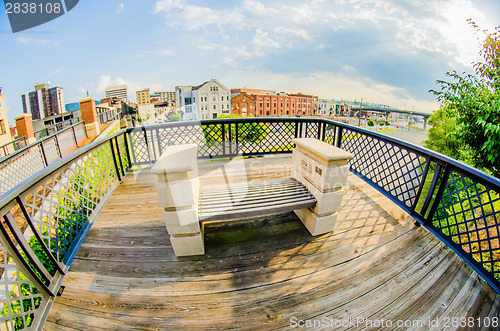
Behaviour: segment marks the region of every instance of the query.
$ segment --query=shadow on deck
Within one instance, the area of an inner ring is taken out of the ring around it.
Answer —
[[[346,329],[354,326],[347,321],[360,322],[354,329],[377,327],[379,321],[392,322],[395,329],[398,322],[412,323],[411,328],[430,329],[429,321],[439,319],[442,328],[447,318],[475,318],[498,317],[500,309],[498,296],[457,256],[424,228],[415,228],[413,220],[398,207],[354,175],[350,175],[335,233],[312,237],[293,213],[282,214],[228,223],[213,222],[205,227],[206,256],[177,258],[171,248],[154,187],[154,179],[146,170],[136,174],[129,174],[108,202],[91,229],[64,280],[65,292],[55,300],[45,325],[45,329],[210,329],[233,328],[255,329],[290,328],[303,321],[308,326],[332,326],[336,329]],[[221,168],[221,161],[200,163],[201,184],[219,183],[223,180],[260,179],[289,176],[290,166],[287,156],[266,159],[249,159]],[[342,321],[345,327],[337,327]]]

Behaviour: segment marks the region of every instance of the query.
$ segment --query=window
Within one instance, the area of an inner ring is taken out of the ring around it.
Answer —
[[[213,109],[216,110],[216,105],[213,105]]]
[[[0,135],[3,135],[7,133],[6,131],[5,124],[5,120],[0,120]]]

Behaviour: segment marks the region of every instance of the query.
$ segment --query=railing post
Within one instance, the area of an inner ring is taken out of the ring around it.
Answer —
[[[225,130],[225,124],[223,123],[221,124],[222,128],[222,142],[223,156],[227,155],[226,154],[226,147]]]
[[[57,148],[58,146],[59,157],[62,158],[62,154],[60,145],[59,140],[57,134],[55,135],[54,136],[56,142]]]
[[[451,166],[447,163],[445,167],[444,173],[442,179],[440,184],[439,182],[439,187],[434,201],[429,212],[429,216],[425,218],[426,223],[431,223],[432,220],[437,209],[442,198],[442,196],[447,185],[449,177],[451,173]],[[434,182],[434,188],[437,184],[437,180],[435,184]]]
[[[76,146],[78,147],[78,142],[75,129],[73,125],[71,125],[73,135],[74,141]]]
[[[125,175],[124,169],[121,158],[121,153],[118,141],[118,137],[115,137],[114,140],[115,140],[116,148],[117,153],[116,153],[118,157],[118,162],[120,166],[122,177],[126,176]]]
[[[337,131],[336,138],[336,143],[335,141],[336,147],[341,148],[342,140],[343,128],[339,126]]]
[[[232,123],[231,123],[229,124],[228,125],[228,134],[229,150],[229,155],[232,155],[232,128],[231,130]]]
[[[239,124],[241,123],[237,123],[235,129],[236,130],[235,134],[236,138],[235,136],[236,150],[236,154],[239,154]]]
[[[48,166],[48,162],[45,151],[44,145],[44,141],[41,141],[40,144],[42,155],[44,160],[45,166]]]
[[[120,181],[122,180],[120,172],[118,166],[117,159],[116,161],[115,149],[113,144],[113,140],[112,138],[109,142],[110,144],[113,161],[118,180]]]
[[[129,166],[130,168],[132,167],[132,163],[131,154],[129,148],[129,146],[127,138],[128,131],[125,131],[123,135],[123,139],[125,147],[127,157]]]

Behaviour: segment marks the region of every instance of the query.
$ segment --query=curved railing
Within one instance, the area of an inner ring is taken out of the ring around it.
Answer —
[[[200,158],[233,157],[239,155],[253,155],[289,153],[293,150],[292,139],[296,137],[316,138],[340,147],[352,153],[354,157],[350,162],[351,171],[361,177],[410,214],[450,247],[475,270],[499,293],[500,265],[499,227],[500,209],[500,180],[462,163],[435,152],[370,131],[323,119],[293,118],[245,118],[162,124],[123,130],[83,148],[50,165],[0,197],[1,235],[1,281],[4,286],[0,293],[4,301],[2,319],[9,329],[22,329],[28,327],[41,327],[64,275],[86,234],[105,202],[131,167],[153,163],[169,145],[195,143],[199,146],[198,153]]]
[[[79,122],[72,125],[39,140],[12,153],[0,159],[0,195],[5,193],[15,186],[43,169],[50,164],[58,160],[64,156],[77,146],[80,141],[86,137],[86,134],[84,122]]]

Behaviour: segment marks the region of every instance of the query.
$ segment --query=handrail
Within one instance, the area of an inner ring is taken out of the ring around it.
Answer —
[[[15,229],[18,237],[7,238],[12,231],[3,231],[0,235],[4,256],[11,257],[10,263],[27,276],[26,282],[36,288],[47,285],[48,291],[41,287],[38,294],[31,294],[44,309],[50,306],[51,294],[56,293],[64,273],[68,268],[80,245],[105,202],[132,166],[153,163],[169,144],[198,143],[198,157],[232,157],[243,155],[289,153],[293,150],[292,139],[298,137],[313,137],[343,148],[355,156],[349,163],[351,172],[362,178],[407,212],[454,251],[500,294],[500,256],[496,255],[499,250],[500,192],[500,179],[434,151],[374,132],[330,120],[305,118],[238,118],[233,119],[205,120],[198,122],[175,122],[125,129],[90,144],[50,164],[0,196],[0,219],[6,220],[0,226]],[[17,241],[23,241],[15,227],[14,218],[32,223],[37,235],[19,245]],[[32,254],[30,244],[44,242],[51,258],[43,261]],[[43,323],[43,318],[37,321],[37,306],[25,313],[10,313],[9,323],[31,313],[36,317],[32,323]],[[51,276],[50,282],[43,282],[48,272]],[[52,228],[49,232],[43,232],[44,227]],[[106,183],[107,187],[101,188],[99,183]],[[84,194],[78,190],[91,190]]]
[[[0,159],[0,195],[4,193],[11,188],[54,161],[62,157],[75,146],[78,146],[79,141],[85,133],[84,122],[81,121],[63,129],[57,132],[20,149]]]
[[[8,153],[6,149],[9,145],[13,145],[14,150],[21,148],[19,144],[17,148],[14,145],[22,141],[24,142],[24,145],[26,145],[26,137],[24,136],[19,138],[18,138],[0,146],[0,149],[3,150],[3,156],[0,157],[0,159],[4,157],[6,157],[11,153]]]
[[[4,219],[0,225],[0,250],[4,265],[10,266],[0,270],[1,282],[11,284],[0,293],[6,301],[3,305],[2,318],[8,329],[41,328],[56,294],[57,294],[63,278],[88,231],[99,212],[118,185],[121,179],[130,169],[130,165],[127,161],[125,131],[122,130],[82,148],[50,164],[0,196],[0,219]],[[30,231],[23,231],[23,224],[28,224]],[[22,310],[18,304],[20,300],[23,304]],[[23,290],[15,290],[19,286]],[[120,168],[115,165],[120,162]]]

